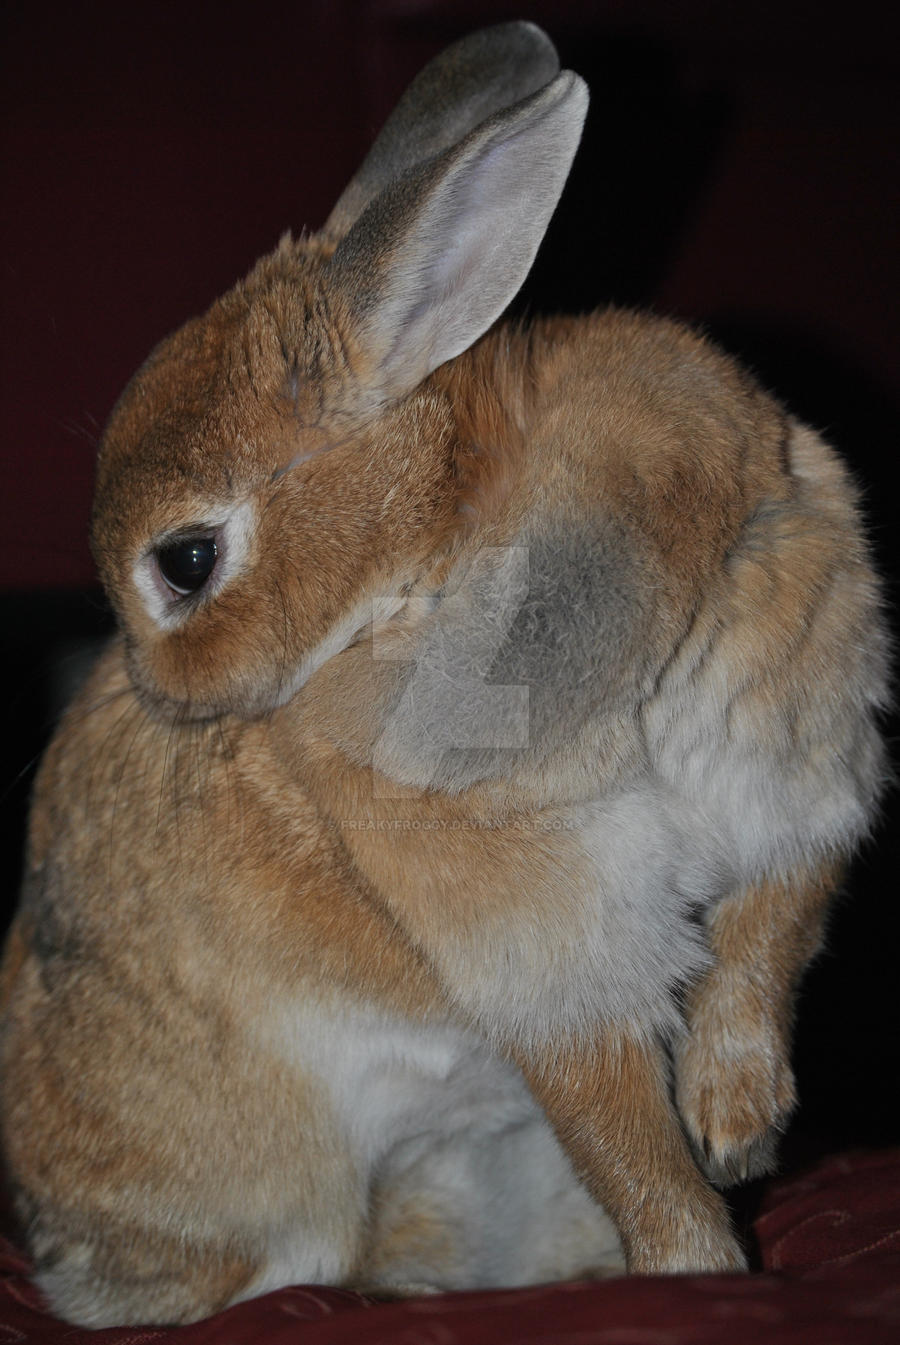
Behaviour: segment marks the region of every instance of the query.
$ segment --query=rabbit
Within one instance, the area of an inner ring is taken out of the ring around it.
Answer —
[[[315,1280],[390,1295],[620,1273],[737,1272],[747,1266],[720,1188],[771,1171],[796,1096],[789,1054],[794,997],[850,855],[871,829],[885,772],[879,717],[887,698],[888,639],[853,482],[833,451],[706,338],[667,318],[612,309],[585,316],[502,321],[532,264],[576,153],[589,95],[536,26],[511,22],[455,43],[416,77],[318,235],[287,236],[231,292],[156,348],[115,406],[99,451],[91,544],[120,629],[61,723],[35,781],[23,898],[6,947],[2,978],[2,1138],[13,1191],[40,1285],[56,1313],[81,1325],[187,1322],[287,1283]]]

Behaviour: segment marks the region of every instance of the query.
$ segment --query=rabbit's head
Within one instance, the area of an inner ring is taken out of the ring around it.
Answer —
[[[234,290],[159,346],[129,385],[115,411],[101,446],[92,536],[100,572],[124,628],[132,676],[145,701],[166,712],[200,718],[226,711],[257,715],[290,698],[316,667],[350,643],[363,628],[398,611],[418,570],[451,536],[461,517],[453,463],[457,439],[452,407],[426,380],[430,373],[471,346],[503,311],[525,278],[567,177],[586,111],[587,89],[574,74],[559,71],[555,53],[545,36],[530,24],[508,24],[476,34],[445,51],[413,82],[319,236],[284,241]]]

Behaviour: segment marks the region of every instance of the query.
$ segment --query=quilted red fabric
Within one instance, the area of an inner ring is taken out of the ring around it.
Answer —
[[[117,1329],[94,1332],[69,1328],[47,1314],[27,1278],[27,1264],[8,1240],[0,1240],[0,1341],[32,1345],[143,1345],[152,1341],[181,1345],[438,1345],[760,1345],[892,1345],[900,1339],[900,1150],[832,1157],[807,1172],[771,1183],[754,1226],[765,1269],[750,1276],[693,1276],[627,1279],[442,1296],[381,1305],[356,1294],[334,1289],[299,1287],[279,1291],[189,1327]]]

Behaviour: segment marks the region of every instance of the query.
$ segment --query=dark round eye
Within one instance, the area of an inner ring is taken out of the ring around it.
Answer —
[[[168,587],[176,593],[182,595],[196,592],[206,583],[214,568],[218,554],[215,539],[208,537],[179,539],[157,549],[156,558],[160,573]]]

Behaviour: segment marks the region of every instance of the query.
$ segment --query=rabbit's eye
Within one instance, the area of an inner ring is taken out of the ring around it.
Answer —
[[[195,537],[177,540],[157,549],[156,558],[160,573],[167,586],[176,594],[183,595],[196,592],[206,583],[215,566],[218,552],[215,540],[210,537]]]

